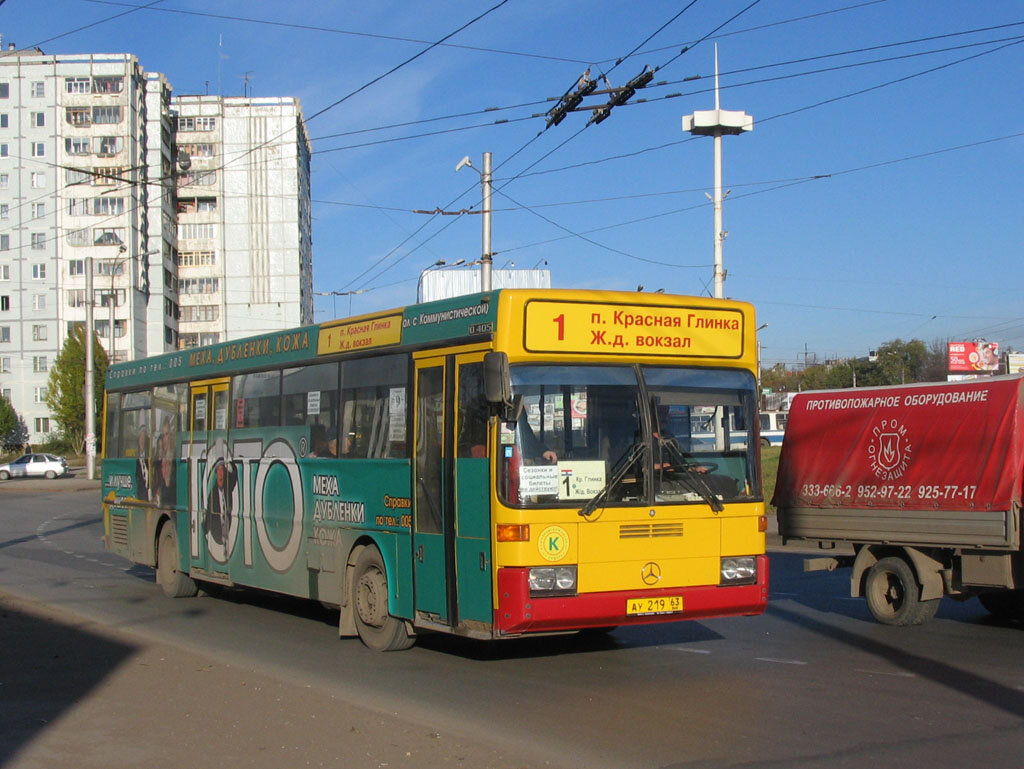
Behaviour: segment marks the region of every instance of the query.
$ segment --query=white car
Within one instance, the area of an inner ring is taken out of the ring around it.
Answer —
[[[44,477],[52,479],[66,474],[68,470],[65,458],[60,456],[38,453],[40,454],[26,454],[9,463],[0,465],[0,480],[6,480],[12,477]]]

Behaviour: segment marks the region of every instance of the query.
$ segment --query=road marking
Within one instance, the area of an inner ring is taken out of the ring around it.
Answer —
[[[672,647],[672,650],[682,652],[694,654],[701,654],[708,655],[712,653],[710,650],[688,648],[676,647]]]
[[[872,675],[878,675],[894,677],[909,678],[917,678],[916,674],[903,671],[883,671],[863,669],[855,669],[856,672]]]
[[[788,659],[768,658],[758,657],[755,660],[765,662],[779,664],[796,665],[803,666],[809,664],[805,661]]]

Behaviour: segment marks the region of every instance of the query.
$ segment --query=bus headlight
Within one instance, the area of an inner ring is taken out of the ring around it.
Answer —
[[[559,567],[536,567],[529,570],[529,585],[531,597],[537,597],[572,594],[576,592],[577,566],[561,566]]]
[[[757,577],[756,558],[748,555],[748,557],[727,557],[721,559],[721,569],[720,584],[742,584],[755,582]]]

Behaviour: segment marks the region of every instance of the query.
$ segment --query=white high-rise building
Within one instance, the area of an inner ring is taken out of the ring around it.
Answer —
[[[297,100],[173,96],[164,75],[145,72],[135,56],[127,54],[52,55],[12,47],[0,53],[0,389],[26,422],[32,443],[56,429],[45,401],[49,370],[70,331],[86,319],[86,270],[93,265],[94,330],[113,360],[135,359],[179,348],[312,322],[309,143]]]
[[[312,322],[311,218],[309,172],[310,148],[298,100],[289,98],[181,96],[171,100],[176,119],[178,165],[187,169],[177,176],[178,285],[181,305],[180,345],[187,348]]]

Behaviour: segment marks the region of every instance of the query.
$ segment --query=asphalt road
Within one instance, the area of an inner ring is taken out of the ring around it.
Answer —
[[[965,766],[983,760],[988,766],[1018,766],[1024,749],[1024,628],[992,621],[976,600],[961,604],[946,599],[935,621],[917,628],[888,628],[872,622],[862,601],[849,599],[847,573],[803,573],[800,553],[773,552],[771,601],[766,615],[617,631],[606,638],[557,637],[486,645],[443,636],[424,636],[409,652],[378,654],[335,634],[336,615],[311,604],[245,590],[181,600],[163,599],[150,571],[104,553],[95,485],[66,480],[0,484],[0,640],[0,710],[19,714],[0,730],[0,767],[52,766],[61,754],[80,766],[205,765],[224,758],[234,766],[717,767]]]

